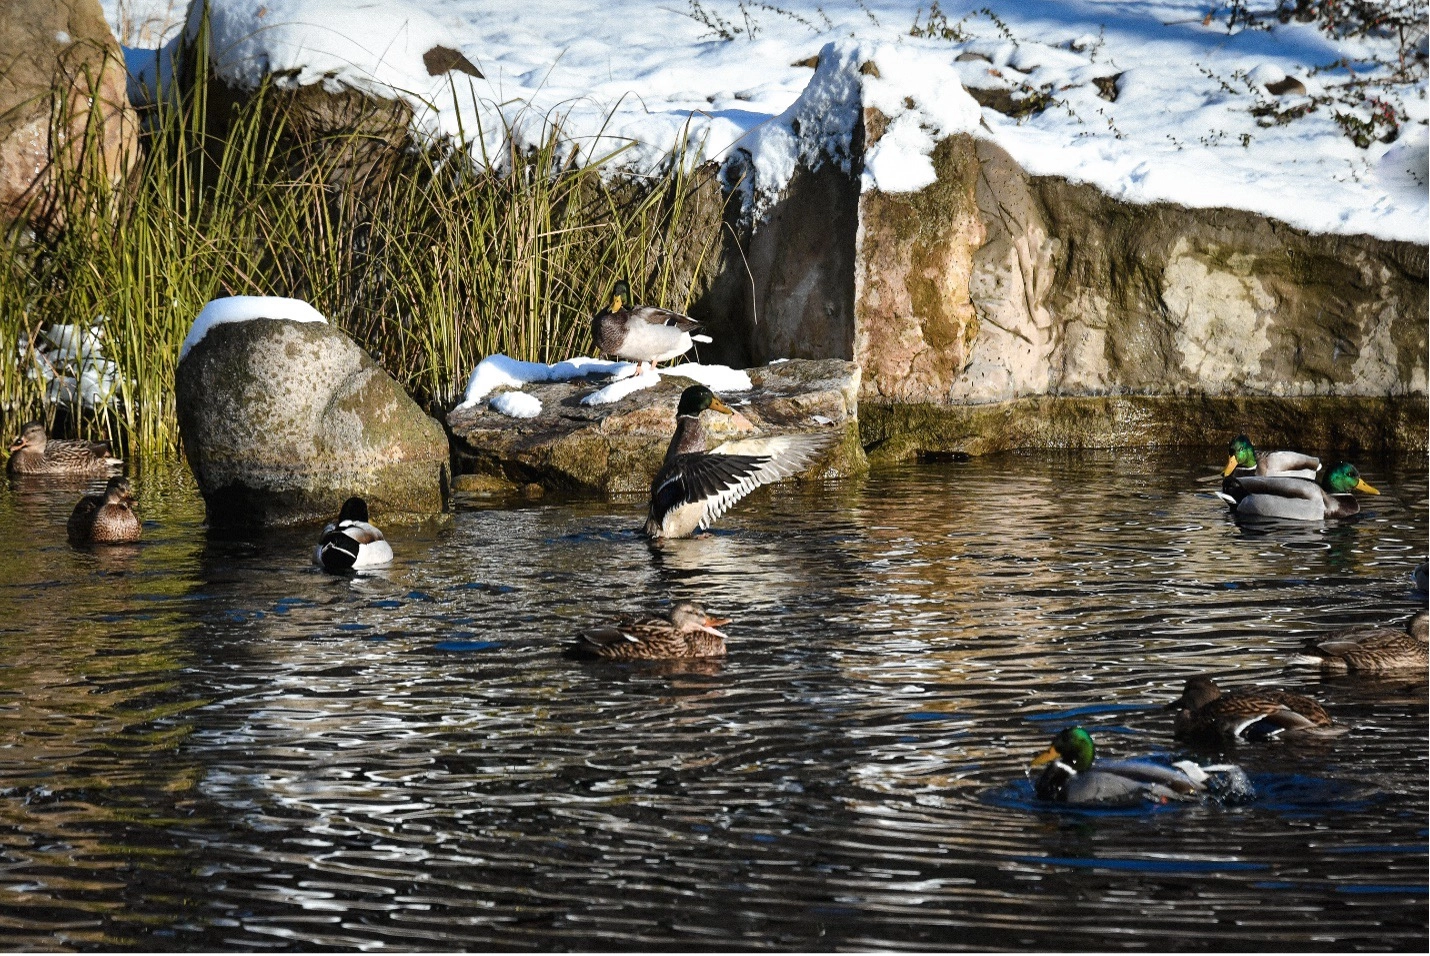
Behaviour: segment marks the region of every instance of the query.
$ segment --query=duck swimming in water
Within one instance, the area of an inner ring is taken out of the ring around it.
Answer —
[[[393,553],[382,532],[369,522],[368,506],[362,497],[351,497],[343,504],[338,518],[325,527],[313,556],[313,562],[331,573],[343,573],[386,565],[392,561]]]
[[[7,471],[12,476],[55,476],[100,477],[110,475],[123,464],[123,460],[112,457],[110,443],[75,440],[56,440],[48,438],[44,425],[36,420],[22,426],[21,434],[11,443]]]
[[[141,525],[132,508],[133,497],[129,481],[123,477],[112,477],[108,482],[104,493],[84,496],[77,504],[67,522],[67,533],[70,541],[76,545],[129,543],[140,540]]]
[[[708,615],[701,606],[692,602],[678,602],[668,616],[646,615],[635,616],[623,615],[612,623],[581,633],[571,648],[572,653],[578,656],[623,660],[722,657],[726,655],[725,636],[718,628],[729,623],[729,619],[720,619]]]
[[[1427,642],[1430,637],[1430,612],[1422,609],[1407,621],[1404,630],[1389,627],[1348,629],[1321,637],[1307,639],[1301,650],[1290,659],[1290,664],[1318,666],[1327,673],[1383,674],[1410,670],[1424,672],[1430,664]]]
[[[1314,481],[1321,466],[1319,458],[1293,451],[1280,451],[1260,452],[1255,449],[1246,435],[1242,433],[1228,443],[1229,459],[1222,473],[1223,477],[1231,476],[1237,472],[1244,476],[1271,477],[1275,476],[1301,478]]]
[[[652,306],[629,304],[631,299],[628,282],[621,280],[616,282],[610,304],[592,318],[592,338],[598,350],[620,359],[636,361],[640,367],[680,356],[690,350],[695,341],[710,342],[709,337],[694,334],[702,327],[699,322],[682,314]]]
[[[1250,741],[1267,740],[1292,732],[1306,732],[1322,735],[1340,732],[1322,706],[1311,698],[1272,688],[1252,687],[1223,693],[1210,677],[1201,676],[1187,679],[1181,696],[1163,708],[1177,711],[1174,726],[1176,736],[1184,738],[1234,739]]]
[[[1352,490],[1377,496],[1379,491],[1364,481],[1353,464],[1343,462],[1336,465],[1325,474],[1322,484],[1301,478],[1281,477],[1226,477],[1219,495],[1238,515],[1311,521],[1333,518],[1345,518],[1359,513],[1360,505]]]
[[[759,486],[797,473],[811,463],[832,442],[833,434],[793,434],[726,442],[706,452],[706,439],[699,419],[706,410],[728,415],[734,412],[704,385],[693,385],[683,391],[677,410],[677,428],[668,448],[664,462],[652,481],[648,517],[643,530],[652,538],[684,538],[709,528],[734,503]]]
[[[1194,800],[1209,793],[1216,774],[1234,775],[1240,784],[1246,778],[1239,768],[1229,764],[1200,766],[1189,760],[1177,762],[1169,766],[1147,760],[1109,761],[1095,763],[1095,750],[1092,738],[1084,728],[1076,726],[1062,731],[1054,737],[1051,746],[1030,763],[1030,768],[1045,767],[1033,785],[1039,799],[1083,806],[1136,804],[1151,801]]]

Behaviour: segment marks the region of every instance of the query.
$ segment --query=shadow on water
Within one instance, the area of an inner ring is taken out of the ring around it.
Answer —
[[[1233,520],[1183,459],[1008,455],[968,462],[893,469],[816,488],[780,486],[753,495],[704,539],[650,544],[637,534],[643,502],[546,501],[498,511],[464,500],[450,521],[388,529],[397,560],[377,574],[335,578],[309,565],[313,528],[229,538],[205,534],[201,504],[181,473],[142,475],[137,483],[145,538],[135,549],[82,551],[64,543],[64,521],[83,488],[9,487],[0,498],[0,730],[0,931],[13,948],[930,948],[1423,948],[1426,943],[1426,688],[1423,680],[1327,680],[1282,665],[1308,633],[1408,615],[1427,535],[1425,463],[1388,464],[1371,479],[1390,493],[1352,522],[1255,529]],[[1251,774],[1255,799],[1074,813],[1035,801],[1024,767],[1070,722],[1087,725],[1107,760],[1147,754],[1235,760]],[[1320,697],[1350,732],[1327,743],[1177,751],[1163,710],[1188,675],[1211,672],[1228,683],[1275,683]],[[712,663],[575,664],[561,653],[573,633],[609,615],[689,598],[732,620],[729,658]]]

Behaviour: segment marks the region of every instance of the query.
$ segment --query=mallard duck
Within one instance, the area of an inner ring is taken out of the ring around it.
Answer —
[[[709,616],[699,605],[691,602],[678,602],[667,616],[645,615],[637,616],[623,615],[613,623],[580,633],[571,650],[575,655],[619,660],[724,657],[726,635],[716,628],[729,623],[729,619],[720,619]]]
[[[1318,666],[1329,673],[1363,673],[1372,674],[1406,670],[1425,671],[1430,664],[1430,655],[1427,651],[1427,640],[1430,636],[1430,612],[1422,609],[1407,621],[1405,629],[1383,628],[1346,629],[1323,637],[1307,639],[1302,649],[1290,659],[1290,664]]]
[[[111,477],[103,494],[85,495],[76,505],[67,523],[67,533],[71,542],[78,545],[92,544],[127,543],[139,540],[142,527],[132,508],[133,497],[129,481],[123,477]]]
[[[1239,471],[1244,475],[1293,477],[1314,480],[1321,466],[1319,458],[1292,451],[1257,452],[1246,435],[1242,434],[1231,440],[1228,445],[1229,459],[1222,474],[1224,478]]]
[[[1177,762],[1169,766],[1145,760],[1099,762],[1094,769],[1095,751],[1092,738],[1084,728],[1076,726],[1062,731],[1054,737],[1050,747],[1031,761],[1030,767],[1046,767],[1034,783],[1035,793],[1040,799],[1078,805],[1132,804],[1147,801],[1194,800],[1207,793],[1214,774],[1234,775],[1242,782],[1246,777],[1236,765],[1222,764],[1203,767],[1189,760]]]
[[[620,359],[637,361],[639,373],[642,367],[682,355],[691,349],[693,341],[710,342],[709,337],[693,334],[702,327],[699,322],[682,314],[652,306],[627,304],[631,298],[628,283],[621,279],[615,285],[609,306],[595,315],[592,320],[593,341],[599,350]]]
[[[726,442],[707,452],[700,416],[706,409],[729,415],[734,412],[704,385],[692,385],[683,391],[677,410],[677,426],[662,465],[652,481],[648,518],[643,531],[652,538],[688,537],[711,526],[728,508],[755,488],[799,472],[826,448],[834,436],[827,434],[795,434]]]
[[[1182,695],[1163,709],[1178,711],[1173,725],[1177,737],[1216,737],[1246,740],[1266,740],[1288,732],[1333,733],[1332,720],[1320,704],[1310,698],[1284,691],[1261,687],[1249,688],[1223,693],[1211,678],[1200,676],[1186,680]]]
[[[392,561],[393,553],[382,532],[369,522],[368,506],[362,497],[350,497],[344,503],[336,520],[325,526],[313,556],[313,562],[331,573],[341,573],[386,565]]]
[[[78,440],[52,440],[48,438],[44,425],[36,420],[22,426],[21,434],[12,442],[7,467],[8,473],[13,476],[62,476],[97,477],[109,475],[124,462],[111,456],[111,445],[107,442],[94,442]]]
[[[1353,464],[1339,463],[1326,473],[1321,484],[1301,478],[1281,477],[1232,476],[1224,479],[1222,490],[1217,493],[1239,515],[1313,521],[1328,518],[1345,518],[1359,513],[1360,506],[1352,491],[1378,495],[1379,491],[1364,481]]]

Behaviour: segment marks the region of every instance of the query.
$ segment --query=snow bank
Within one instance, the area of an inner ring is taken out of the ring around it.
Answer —
[[[650,388],[658,384],[661,376],[655,371],[647,371],[640,374],[620,379],[582,398],[581,405],[592,406],[614,403],[634,392]]]
[[[833,161],[847,168],[859,97],[889,117],[889,127],[865,158],[864,185],[887,191],[920,189],[932,176],[927,154],[939,138],[960,130],[992,138],[1030,172],[1089,183],[1124,201],[1244,208],[1317,232],[1356,233],[1426,242],[1426,83],[1391,82],[1398,49],[1393,36],[1332,39],[1311,23],[1266,21],[1270,29],[1227,28],[1230,10],[1197,0],[946,0],[937,25],[925,5],[899,0],[786,0],[779,4],[736,4],[734,0],[665,5],[609,0],[595,17],[588,0],[513,5],[491,0],[209,0],[219,73],[233,83],[252,85],[268,74],[281,85],[347,86],[412,103],[418,130],[433,136],[470,136],[473,156],[504,157],[506,131],[528,144],[558,126],[584,160],[621,151],[611,167],[647,170],[681,147],[688,163],[744,157],[750,193],[778,191],[799,162]],[[1396,115],[1399,140],[1356,146],[1342,126],[1373,119],[1373,95]],[[1018,117],[976,107],[962,87],[1006,92],[1016,100],[1036,95],[1045,107]],[[424,56],[436,45],[461,54],[485,76],[430,72]],[[162,9],[171,0],[102,0],[112,22]],[[136,56],[132,61],[152,90],[165,64]],[[202,3],[191,10],[187,29],[195,30]],[[1283,93],[1277,78],[1298,81]]]
[[[306,302],[292,298],[260,296],[234,296],[211,300],[200,312],[181,346],[179,357],[180,362],[199,343],[214,325],[258,319],[274,319],[298,322],[327,322],[326,318]]]

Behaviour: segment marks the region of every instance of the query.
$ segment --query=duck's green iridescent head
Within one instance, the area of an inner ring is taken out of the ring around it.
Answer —
[[[1366,494],[1379,495],[1379,491],[1364,481],[1355,466],[1345,461],[1334,466],[1325,476],[1325,486],[1334,493],[1348,493],[1352,491],[1359,491]]]
[[[1055,760],[1060,760],[1079,772],[1083,772],[1090,768],[1094,759],[1094,745],[1091,737],[1080,725],[1063,730],[1055,736],[1050,747],[1032,760],[1030,766],[1040,766]]]
[[[679,405],[677,409],[677,416],[692,416],[697,417],[705,410],[709,409],[726,414],[732,414],[733,410],[720,400],[710,389],[705,386],[696,384],[689,387],[682,393]]]
[[[1231,440],[1228,445],[1229,460],[1223,473],[1223,477],[1231,475],[1237,467],[1248,468],[1256,468],[1255,449],[1246,435],[1242,434]]]
[[[622,309],[623,305],[631,301],[630,289],[626,280],[622,279],[616,282],[613,289],[609,311],[613,312],[617,312]]]

